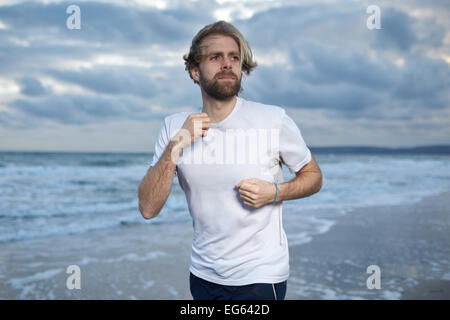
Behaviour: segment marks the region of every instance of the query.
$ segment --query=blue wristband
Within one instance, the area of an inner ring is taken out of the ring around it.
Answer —
[[[276,203],[277,193],[278,192],[277,183],[274,183],[276,187],[276,193],[275,197],[273,201],[274,205]]]

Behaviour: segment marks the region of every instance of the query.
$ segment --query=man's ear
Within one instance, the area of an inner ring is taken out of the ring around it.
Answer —
[[[200,78],[199,73],[199,68],[194,66],[190,68],[191,75],[193,79],[197,82],[199,82]]]

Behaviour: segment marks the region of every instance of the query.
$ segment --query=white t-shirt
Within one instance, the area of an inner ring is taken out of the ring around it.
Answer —
[[[281,107],[253,102],[237,97],[237,101],[231,113],[222,121],[211,124],[206,136],[197,138],[191,146],[184,149],[180,156],[176,170],[181,188],[185,193],[194,228],[190,270],[194,275],[211,282],[226,285],[245,285],[255,283],[275,283],[287,280],[289,273],[289,256],[286,235],[282,226],[282,203],[270,203],[258,208],[247,206],[240,197],[239,191],[235,186],[245,179],[254,178],[270,182],[283,182],[282,163],[288,167],[291,173],[297,172],[311,160],[311,153],[304,141],[298,127]],[[190,112],[180,112],[166,117],[157,138],[153,160],[151,166],[156,164],[171,139],[179,132]],[[201,113],[201,107],[191,113]]]

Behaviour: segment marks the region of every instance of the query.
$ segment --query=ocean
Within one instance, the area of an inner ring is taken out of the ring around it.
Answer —
[[[171,193],[159,216],[151,220],[144,220],[138,210],[137,188],[153,157],[152,153],[91,153],[69,152],[0,152],[0,243],[30,239],[50,237],[54,235],[81,234],[98,229],[115,228],[135,224],[166,224],[191,221],[185,196],[175,176]],[[283,202],[283,215],[290,245],[298,245],[310,241],[313,235],[326,232],[334,223],[336,217],[356,208],[378,205],[399,205],[417,202],[427,196],[450,190],[450,156],[447,152],[431,152],[427,149],[417,149],[410,153],[387,149],[343,148],[311,148],[323,174],[323,187],[319,193],[307,198]],[[285,182],[294,177],[283,165]],[[295,228],[295,232],[288,231]]]

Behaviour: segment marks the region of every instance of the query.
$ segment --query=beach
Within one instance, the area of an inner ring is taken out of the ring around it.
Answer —
[[[450,193],[446,192],[436,196],[430,196],[419,202],[410,205],[378,206],[356,209],[337,220],[336,224],[326,233],[315,236],[311,242],[290,248],[291,260],[291,274],[287,299],[450,299],[450,216],[448,209],[450,202]],[[379,265],[381,276],[381,289],[367,289],[366,280],[371,274],[366,273],[369,265]]]
[[[313,235],[309,241],[299,242],[292,241],[290,248],[290,270],[286,299],[292,300],[301,299],[450,299],[450,275],[449,263],[450,255],[450,214],[447,209],[450,204],[450,191],[409,205],[374,206],[354,209],[338,217],[333,215],[335,222],[329,229],[320,234]],[[176,222],[167,224],[157,223],[144,225],[126,224],[113,228],[91,231],[80,234],[54,236],[2,243],[0,253],[0,299],[192,299],[189,289],[189,264],[192,236],[192,226],[190,222]],[[366,272],[369,265],[377,265],[381,273],[381,289],[367,289],[366,279],[371,275]],[[67,289],[66,281],[72,275],[65,272],[70,265],[77,265],[80,269],[80,289]],[[288,239],[296,239],[295,230],[285,225]]]

